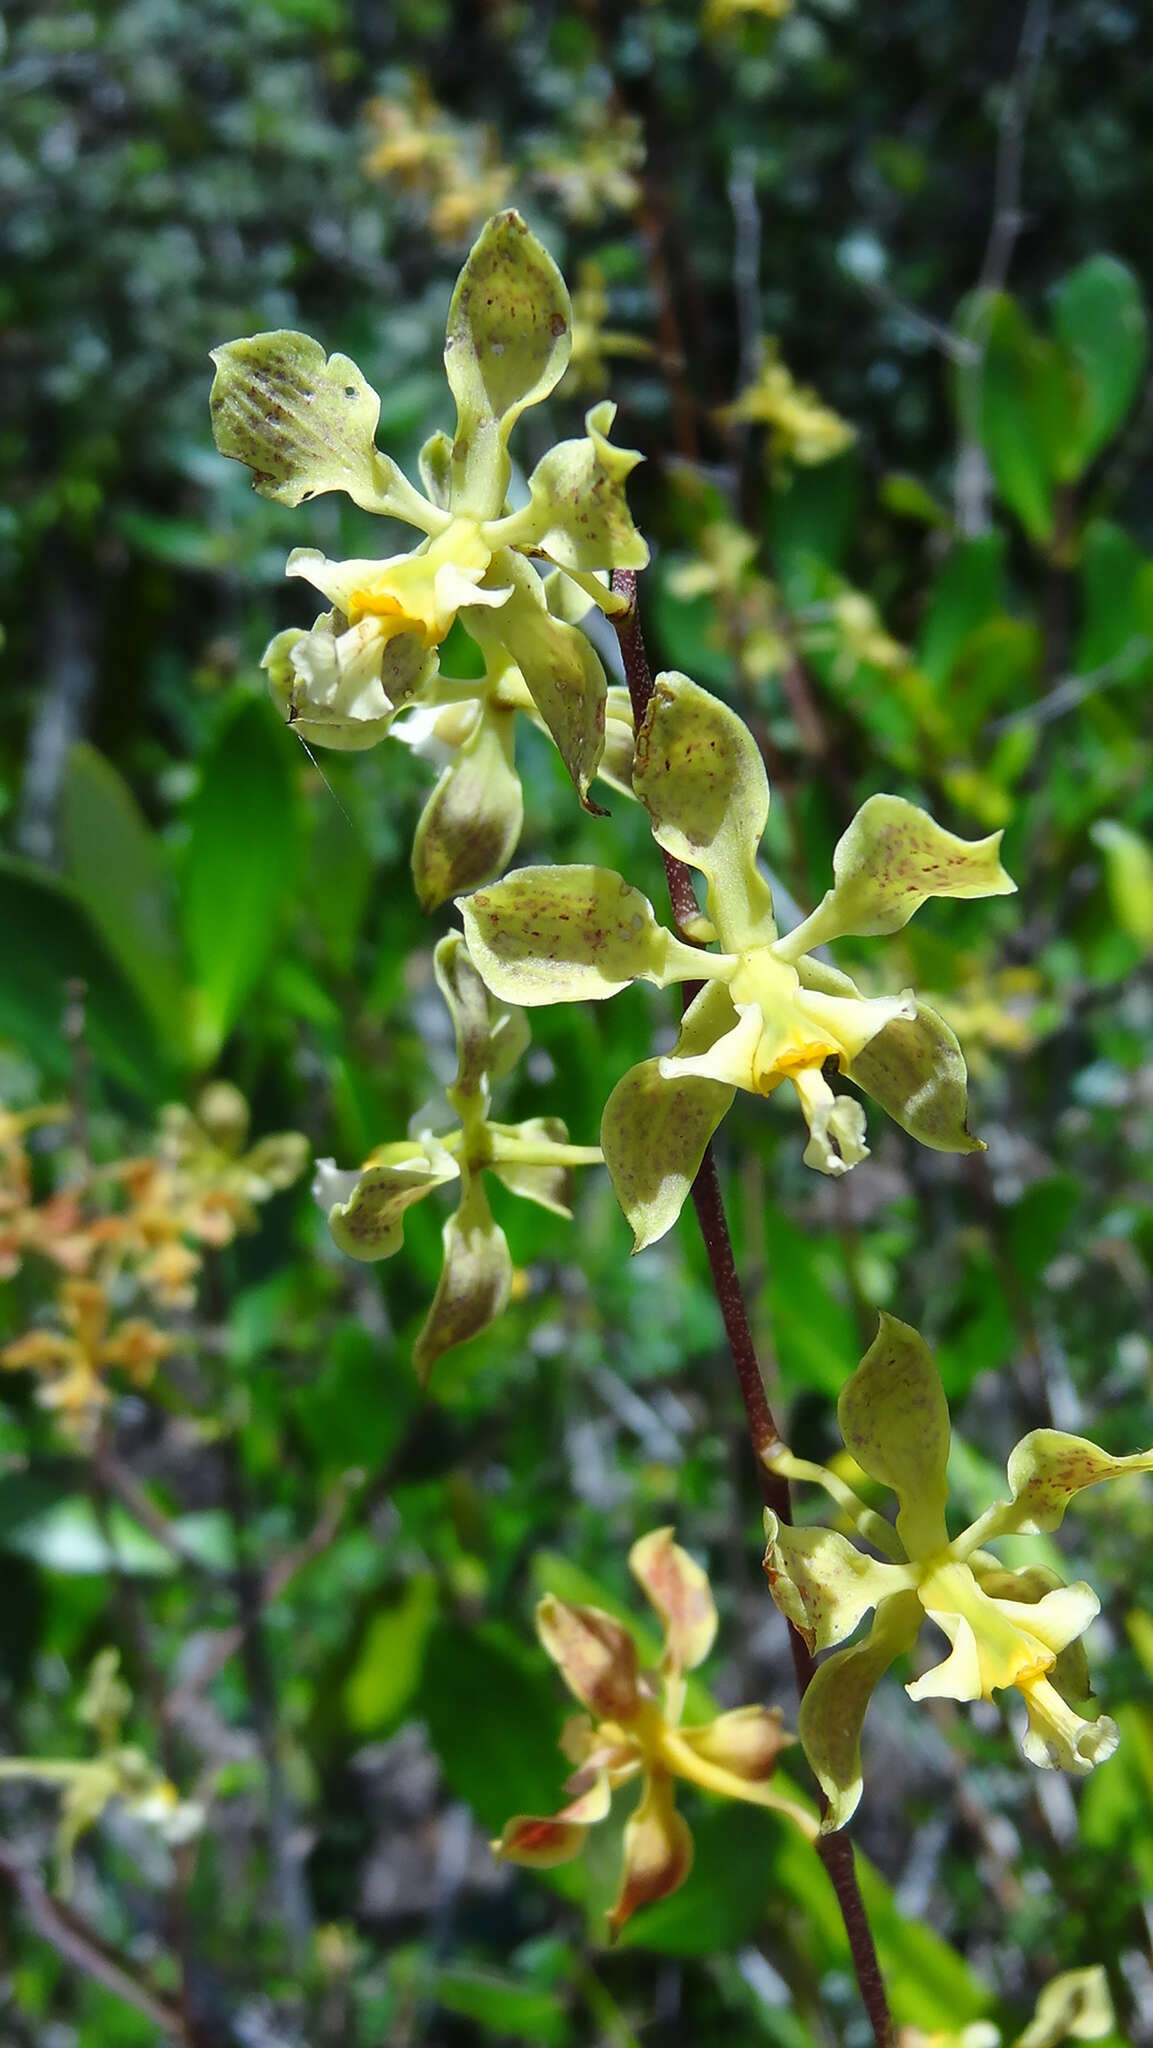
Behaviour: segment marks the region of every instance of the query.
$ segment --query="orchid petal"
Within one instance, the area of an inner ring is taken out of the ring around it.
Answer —
[[[413,1350],[413,1366],[422,1384],[426,1384],[434,1363],[446,1351],[481,1333],[505,1310],[512,1284],[512,1260],[503,1231],[494,1222],[479,1177],[471,1182],[456,1214],[443,1226],[444,1259],[436,1293]]]
[[[839,1533],[822,1527],[798,1528],[781,1522],[770,1510],[764,1511],[767,1542],[764,1564],[774,1602],[804,1637],[811,1651],[828,1648],[843,1641],[857,1626],[864,1614],[881,1602],[910,1587],[909,1567],[873,1559]]]
[[[541,553],[563,570],[592,571],[608,567],[641,570],[649,563],[649,549],[634,525],[624,494],[624,480],[643,458],[635,451],[617,448],[608,438],[616,412],[615,404],[603,400],[586,414],[586,438],[556,443],[536,466],[529,479],[530,504],[500,523],[492,537],[502,544]]]
[[[313,1186],[314,1199],[327,1210],[329,1227],[335,1244],[349,1257],[370,1261],[391,1256],[402,1246],[404,1210],[439,1186],[459,1176],[459,1168],[441,1145],[434,1152],[418,1144],[403,1142],[378,1149],[364,1169],[347,1173],[339,1171],[332,1160],[318,1160]]]
[[[474,888],[504,873],[515,852],[523,823],[523,798],[520,780],[514,766],[514,713],[485,706],[454,760],[444,769],[420,817],[413,844],[411,865],[422,910],[430,914],[453,895]]]
[[[857,1808],[863,1788],[860,1754],[861,1729],[873,1690],[893,1662],[914,1643],[922,1621],[922,1610],[915,1594],[909,1592],[885,1601],[878,1611],[868,1636],[858,1645],[839,1650],[818,1667],[801,1704],[798,1725],[802,1746],[829,1802],[821,1832],[834,1832],[845,1825]]]
[[[635,1715],[639,1702],[636,1646],[629,1631],[599,1608],[567,1602],[550,1595],[541,1600],[536,1611],[536,1628],[543,1647],[557,1667],[570,1691],[598,1720],[625,1724]]]
[[[642,1799],[626,1826],[624,1840],[624,1868],[621,1888],[607,1918],[615,1936],[640,1906],[654,1903],[675,1891],[688,1878],[693,1858],[693,1842],[688,1827],[675,1809],[672,1779],[663,1772],[654,1771],[646,1778]]]
[[[1016,1445],[1008,1460],[1008,1476],[1013,1502],[998,1513],[997,1528],[1035,1534],[1057,1529],[1074,1494],[1086,1488],[1127,1473],[1153,1471],[1153,1450],[1117,1457],[1111,1456],[1089,1440],[1050,1429],[1032,1431]]]
[[[891,1019],[853,1059],[847,1070],[851,1078],[902,1128],[925,1146],[942,1152],[965,1153],[985,1150],[984,1143],[968,1130],[967,1071],[960,1045],[948,1024],[929,1006],[916,1000],[914,1015],[902,1014]]]
[[[563,374],[571,353],[571,306],[563,278],[551,257],[515,211],[508,210],[489,219],[463,266],[449,305],[444,364],[459,416],[453,452],[453,508],[466,506],[482,519],[498,516],[504,501],[509,467],[505,446],[510,430],[525,408],[546,398]]]
[[[586,809],[590,807],[587,791],[599,768],[605,744],[607,681],[599,656],[585,632],[550,613],[542,582],[528,563],[508,549],[497,557],[493,567],[512,589],[511,599],[489,629],[513,659]]]
[[[677,1220],[713,1134],[733,1101],[733,1088],[707,1079],[664,1075],[665,1062],[654,1057],[633,1067],[613,1089],[605,1108],[599,1137],[615,1195],[634,1234],[633,1252],[638,1252],[662,1238]]]
[[[321,494],[340,489],[365,509],[405,519],[429,532],[437,523],[437,512],[417,493],[394,463],[377,450],[374,441],[381,401],[354,362],[339,353],[326,358],[322,344],[301,333],[279,329],[234,341],[210,352],[216,372],[209,400],[214,436],[221,453],[252,468],[254,488],[264,497],[292,507]]]
[[[896,1493],[899,1504],[896,1528],[908,1556],[916,1559],[947,1544],[945,1513],[948,1490],[946,1474],[950,1437],[948,1409],[938,1370],[918,1331],[882,1312],[877,1337],[840,1394],[838,1416],[845,1445],[868,1475]]]
[[[661,987],[698,971],[699,957],[658,923],[649,900],[611,871],[589,866],[520,868],[503,881],[459,901],[472,958],[489,987],[504,1000],[526,1005],[610,998],[634,980],[649,980]]]
[[[967,842],[941,827],[924,811],[901,797],[877,794],[863,804],[836,847],[833,864],[835,883],[816,910],[781,943],[789,958],[841,936],[890,933],[900,929],[929,897],[974,898],[1013,893],[1016,887],[999,860],[1000,831],[979,842]]]
[[[629,1566],[665,1627],[665,1666],[677,1675],[692,1670],[705,1660],[715,1640],[718,1618],[707,1574],[674,1539],[671,1526],[654,1531],[634,1543],[629,1553]]]
[[[607,1772],[596,1771],[592,1784],[552,1817],[520,1815],[506,1824],[499,1839],[492,1844],[495,1857],[531,1868],[548,1869],[573,1860],[581,1852],[589,1828],[607,1817],[611,1801],[611,1790]]]
[[[732,710],[680,673],[659,674],[636,740],[634,789],[650,813],[655,838],[667,852],[699,869],[707,878],[708,913],[727,951],[742,951],[751,944],[775,936],[770,892],[757,867],[757,851],[768,815],[769,790],[760,753],[746,725]]]

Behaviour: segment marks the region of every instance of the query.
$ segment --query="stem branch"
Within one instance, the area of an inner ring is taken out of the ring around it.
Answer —
[[[792,1521],[788,1482],[766,1463],[766,1454],[782,1441],[766,1395],[733,1248],[712,1144],[707,1145],[693,1188],[692,1195],[744,1407],[763,1501],[784,1522]],[[872,1932],[858,1883],[851,1837],[843,1830],[819,1837],[816,1847],[834,1889],[845,1927],[857,1982],[878,2048],[892,2048],[895,2033]],[[627,602],[627,609],[613,618],[632,702],[635,729],[638,733],[654,688],[640,622],[635,571],[614,571],[611,585]],[[675,922],[687,938],[690,919],[698,914],[691,873],[685,864],[666,852],[662,853]],[[799,1697],[803,1697],[816,1667],[804,1639],[790,1623],[789,1637]],[[696,994],[696,984],[684,985],[686,1008]],[[822,1814],[828,1802],[820,1795]]]

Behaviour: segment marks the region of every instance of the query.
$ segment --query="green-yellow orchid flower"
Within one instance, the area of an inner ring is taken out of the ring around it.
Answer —
[[[442,706],[500,695],[514,669],[531,707],[556,743],[584,802],[605,746],[606,678],[592,643],[554,604],[527,557],[548,563],[606,612],[621,608],[604,579],[613,568],[643,568],[649,554],[624,501],[624,481],[640,457],[608,440],[616,408],[604,401],[587,413],[585,437],[556,444],[541,458],[528,480],[528,503],[509,510],[509,435],[524,409],[547,398],[566,370],[572,347],[570,296],[552,259],[513,210],[490,219],[463,266],[449,309],[444,362],[457,413],[455,436],[436,433],[421,452],[421,491],[374,444],[381,403],[356,365],[301,334],[277,331],[231,343],[214,352],[213,423],[219,449],[252,468],[257,490],[290,506],[324,492],[343,489],[362,508],[407,522],[424,536],[409,554],[333,563],[313,549],[295,550],[287,569],[315,586],[331,605],[308,632],[279,633],[264,656],[274,695],[307,740],[350,749],[374,743],[404,705]],[[486,681],[465,691],[436,672],[436,651],[458,618],[487,658]]]
[[[673,1054],[644,1061],[619,1081],[606,1106],[600,1139],[618,1199],[634,1230],[637,1250],[661,1237],[675,1221],[711,1137],[739,1089],[766,1096],[787,1080],[795,1087],[810,1131],[805,1162],[828,1175],[841,1175],[866,1156],[864,1111],[855,1099],[836,1092],[829,1075],[847,1074],[921,1142],[947,1152],[982,1149],[966,1127],[965,1061],[945,1021],[911,995],[866,999],[849,977],[814,957],[811,949],[840,936],[896,932],[930,896],[980,897],[1014,889],[998,858],[999,834],[975,843],[958,839],[905,799],[881,794],[866,800],[834,853],[834,884],[810,918],[780,937],[757,857],[770,791],[753,737],[737,715],[681,674],[659,676],[636,743],[634,783],[660,846],[705,875],[707,912],[699,931],[719,943],[717,953],[684,943],[659,924],[648,900],[613,872],[592,867],[526,868],[460,902],[473,961],[500,998],[525,1004],[608,998],[633,981],[704,983],[685,1015]]]
[[[633,1544],[628,1564],[664,1625],[664,1647],[659,1673],[642,1672],[630,1630],[602,1610],[547,1596],[537,1607],[536,1624],[540,1641],[585,1712],[567,1722],[561,1746],[577,1768],[566,1784],[569,1800],[554,1817],[517,1815],[492,1846],[499,1857],[535,1868],[553,1868],[580,1855],[590,1826],[607,1818],[614,1790],[640,1779],[641,1798],[625,1829],[623,1881],[607,1919],[614,1936],[638,1908],[668,1896],[688,1878],[693,1856],[692,1836],[674,1804],[674,1780],[680,1777],[713,1793],[785,1813],[813,1840],[816,1830],[810,1814],[768,1783],[780,1753],[793,1739],[782,1729],[780,1711],[753,1705],[732,1710],[701,1726],[681,1727],[687,1675],[707,1658],[717,1631],[717,1613],[706,1574],[663,1527]]]
[[[562,1120],[539,1116],[511,1126],[489,1119],[492,1084],[507,1075],[528,1046],[529,1032],[522,1014],[495,1001],[477,975],[460,934],[448,934],[433,955],[436,979],[453,1018],[458,1060],[456,1077],[445,1093],[460,1126],[442,1133],[420,1118],[414,1138],[377,1147],[360,1170],[341,1171],[332,1160],[320,1160],[312,1191],[327,1216],[334,1241],[345,1254],[364,1261],[387,1258],[402,1246],[405,1210],[439,1186],[458,1181],[461,1199],[444,1229],[444,1262],[434,1301],[414,1347],[413,1364],[423,1381],[440,1355],[488,1327],[507,1306],[514,1273],[506,1237],[492,1217],[482,1176],[489,1171],[508,1189],[567,1219],[570,1170],[574,1165],[602,1163],[600,1148],[569,1145]]]
[[[882,1314],[878,1337],[842,1391],[837,1412],[846,1447],[867,1476],[897,1494],[896,1527],[860,1501],[843,1479],[782,1449],[773,1464],[784,1476],[822,1483],[879,1560],[833,1529],[787,1526],[766,1512],[766,1568],[774,1601],[816,1651],[840,1645],[873,1610],[869,1634],[821,1663],[802,1703],[798,1733],[830,1803],[824,1826],[835,1831],[849,1819],[861,1797],[860,1732],[872,1690],[895,1659],[912,1647],[927,1616],[942,1630],[952,1648],[946,1658],[905,1687],[911,1697],[973,1701],[1015,1687],[1029,1710],[1022,1750],[1031,1763],[1083,1774],[1114,1751],[1119,1736],[1112,1720],[1084,1718],[1075,1706],[1091,1696],[1080,1637],[1099,1610],[1098,1597],[1085,1582],[1065,1585],[1045,1567],[1007,1571],[984,1546],[1000,1537],[1054,1530],[1076,1492],[1110,1478],[1153,1469],[1153,1450],[1115,1458],[1086,1440],[1047,1428],[1031,1432],[1011,1451],[1007,1469],[1010,1499],[996,1503],[952,1540],[945,1519],[950,1428],[946,1401],[936,1365],[915,1329]]]
[[[154,1831],[172,1848],[191,1840],[204,1826],[204,1810],[199,1804],[181,1799],[173,1785],[138,1748],[121,1742],[121,1726],[131,1707],[131,1695],[119,1674],[119,1651],[106,1648],[94,1659],[86,1688],[76,1708],[76,1717],[95,1732],[99,1753],[91,1759],[0,1759],[0,1781],[40,1783],[58,1788],[62,1797],[57,1835],[57,1890],[66,1897],[73,1885],[75,1847],[80,1836],[99,1821],[111,1803],[116,1801],[138,1822]]]

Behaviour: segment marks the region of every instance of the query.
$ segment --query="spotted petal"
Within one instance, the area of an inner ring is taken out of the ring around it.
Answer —
[[[897,1532],[909,1557],[918,1558],[944,1545],[948,1539],[944,1516],[948,1492],[946,1473],[950,1439],[948,1408],[938,1370],[921,1336],[911,1327],[882,1312],[876,1339],[841,1393],[837,1413],[846,1446],[869,1476],[893,1490],[898,1498]]]
[[[492,630],[523,675],[525,684],[586,808],[597,808],[588,802],[588,789],[601,764],[605,742],[607,680],[599,657],[587,634],[549,611],[543,583],[528,563],[507,548],[494,561],[494,570],[513,592]]]
[[[716,1636],[718,1618],[707,1574],[675,1540],[672,1527],[655,1530],[633,1544],[629,1554],[629,1566],[664,1625],[666,1664],[676,1674],[693,1670],[707,1657]]]
[[[611,1801],[611,1790],[607,1772],[597,1771],[590,1786],[581,1792],[553,1817],[520,1815],[506,1824],[499,1839],[492,1844],[495,1857],[532,1868],[547,1869],[572,1861],[581,1851],[589,1828],[607,1817]]]
[[[615,1936],[641,1906],[654,1903],[675,1891],[689,1875],[693,1858],[693,1843],[689,1829],[675,1808],[673,1780],[663,1772],[654,1772],[645,1779],[641,1801],[626,1826],[624,1840],[624,1866],[621,1888],[607,1918]]]
[[[538,463],[529,479],[530,503],[495,529],[502,543],[542,554],[562,569],[586,572],[605,568],[644,569],[649,559],[649,549],[634,525],[624,494],[624,481],[642,458],[637,452],[616,447],[608,438],[616,412],[615,404],[603,400],[586,414],[586,438],[557,443]]]
[[[960,1045],[948,1024],[929,1006],[916,1000],[914,1015],[893,1017],[852,1060],[847,1073],[902,1128],[925,1146],[944,1152],[965,1153],[985,1150],[984,1143],[968,1130],[967,1071]],[[803,976],[805,963],[798,963]]]
[[[458,1176],[459,1168],[447,1152],[434,1141],[427,1146],[405,1142],[378,1148],[371,1161],[364,1169],[341,1172],[332,1160],[318,1160],[313,1185],[313,1196],[327,1212],[330,1232],[338,1248],[353,1258],[369,1261],[392,1256],[402,1244],[404,1211],[438,1186]]]
[[[523,817],[522,787],[514,766],[513,712],[485,706],[455,757],[443,771],[420,817],[413,843],[412,860],[414,879],[422,910],[429,914],[457,893],[470,890],[505,872],[519,843]]]
[[[374,447],[381,402],[355,363],[339,353],[327,358],[320,343],[299,332],[276,330],[234,341],[210,352],[216,372],[209,400],[214,434],[219,451],[252,469],[254,487],[261,495],[291,507],[317,495],[341,489],[366,510],[394,515],[431,531],[438,516],[391,461]]]
[[[818,1667],[801,1704],[798,1727],[802,1745],[828,1801],[821,1832],[833,1832],[843,1827],[857,1809],[863,1788],[860,1752],[861,1729],[873,1690],[895,1659],[913,1645],[922,1622],[922,1610],[915,1594],[909,1592],[887,1600],[878,1611],[868,1636],[858,1645],[837,1651]]]
[[[757,851],[768,815],[769,790],[760,753],[747,727],[734,712],[679,672],[660,674],[635,742],[634,788],[650,814],[655,838],[667,852],[699,869],[707,877],[708,913],[726,951],[741,951],[756,939],[775,938],[770,893],[757,868]]]
[[[471,955],[488,986],[505,1001],[526,1005],[609,998],[635,980],[647,980],[663,986],[699,971],[699,957],[658,924],[650,902],[616,873],[591,866],[521,868],[502,881],[459,902]]]
[[[752,1705],[725,1712],[703,1726],[679,1729],[678,1740],[702,1760],[736,1779],[743,1785],[760,1785],[771,1777],[782,1750],[793,1744],[795,1738],[785,1730],[780,1709]]]
[[[1046,1532],[1058,1527],[1073,1496],[1083,1489],[1127,1473],[1153,1471],[1153,1450],[1114,1458],[1086,1439],[1044,1428],[1030,1433],[1017,1444],[1008,1461],[1008,1476],[1013,1503],[998,1513],[997,1531]]]
[[[536,1612],[536,1626],[542,1645],[559,1670],[570,1691],[599,1721],[628,1722],[636,1712],[639,1704],[636,1646],[629,1631],[599,1608],[567,1602],[549,1594],[539,1602]]]
[[[981,841],[967,842],[939,826],[927,813],[900,797],[878,794],[866,800],[838,843],[833,860],[835,884],[809,918],[789,934],[785,943],[790,958],[840,936],[890,933],[902,928],[929,897],[978,898],[1015,892],[1015,886],[999,860],[1000,831]]]
[[[504,502],[508,475],[507,438],[523,409],[546,398],[563,374],[571,353],[571,307],[565,283],[552,258],[513,209],[490,218],[467,258],[452,295],[446,330],[445,367],[459,415],[453,453],[452,495],[454,507],[488,520],[499,515]]]
[[[512,1262],[506,1238],[492,1217],[480,1178],[473,1180],[457,1213],[443,1226],[444,1259],[435,1297],[413,1350],[413,1367],[424,1385],[437,1359],[448,1350],[481,1333],[505,1310],[512,1284]]]
[[[843,1641],[872,1607],[910,1587],[909,1568],[871,1558],[838,1532],[821,1527],[798,1528],[783,1523],[769,1510],[764,1511],[767,1542],[764,1564],[774,1602],[805,1638],[811,1651],[827,1648]]]

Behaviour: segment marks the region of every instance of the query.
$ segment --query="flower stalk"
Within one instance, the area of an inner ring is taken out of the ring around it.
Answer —
[[[711,1140],[706,1146],[691,1192],[745,1412],[760,1490],[766,1507],[786,1526],[792,1519],[788,1481],[765,1460],[782,1440],[767,1398],[734,1251]],[[896,2035],[874,1938],[857,1877],[851,1838],[844,1832],[822,1834],[816,1846],[835,1893],[847,1937],[857,1984],[878,2048],[892,2048]],[[616,570],[611,587],[626,601],[626,609],[613,616],[637,729],[641,727],[654,690],[640,619],[635,571]],[[676,928],[690,944],[699,912],[689,867],[666,848],[661,849]],[[803,1636],[790,1620],[788,1629],[799,1700],[803,1700],[816,1668]],[[686,1010],[695,999],[700,987],[688,982],[683,989]],[[823,1815],[827,1804],[822,1790],[819,1795]]]

